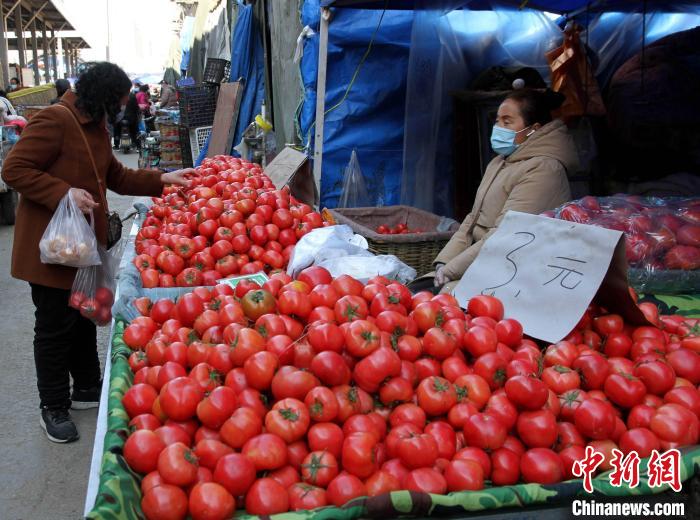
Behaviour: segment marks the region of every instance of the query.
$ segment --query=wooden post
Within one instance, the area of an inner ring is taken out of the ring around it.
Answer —
[[[15,32],[16,36],[19,55],[19,64],[21,69],[24,69],[26,66],[26,53],[24,37],[22,17],[22,4],[16,6],[14,13],[15,19]],[[20,76],[20,84],[22,83],[22,79]],[[21,77],[22,72],[20,72]]]
[[[32,54],[33,62],[34,78],[34,82],[35,86],[40,85],[41,81],[41,77],[39,69],[39,63],[38,44],[36,30],[36,18],[31,23],[31,38]]]
[[[51,53],[52,61],[53,75],[54,81],[58,79],[58,68],[57,45],[57,41],[53,27],[51,30]]]
[[[1,1],[0,4],[0,72],[2,76],[0,83],[0,88],[5,88],[9,83],[9,65],[8,50],[7,31],[7,27],[4,10]]]
[[[51,83],[50,61],[49,52],[49,43],[47,37],[47,27],[46,23],[42,23],[42,47],[43,51],[44,73],[44,77],[46,84]]]

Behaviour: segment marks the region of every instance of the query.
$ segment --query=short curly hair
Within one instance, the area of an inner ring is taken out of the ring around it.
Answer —
[[[131,90],[131,81],[123,70],[115,64],[107,62],[90,62],[82,65],[75,87],[77,99],[76,104],[77,108],[96,122],[102,121],[105,117],[112,119],[121,111],[121,101]]]

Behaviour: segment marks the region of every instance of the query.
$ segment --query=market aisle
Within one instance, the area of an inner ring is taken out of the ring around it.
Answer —
[[[28,284],[10,277],[10,260],[14,227],[2,225],[0,229],[0,322],[2,341],[0,345],[0,416],[0,443],[3,447],[3,455],[0,461],[0,517],[5,520],[52,519],[58,520],[78,518],[82,515],[94,437],[97,409],[71,412],[82,437],[76,443],[60,445],[49,442],[39,426],[39,414],[32,349],[33,327],[33,311]],[[110,193],[108,197],[111,208],[123,215],[131,209],[131,198]],[[98,333],[100,357],[103,361],[107,342],[108,328],[99,328]],[[117,153],[118,157],[128,166],[136,167],[138,157],[135,153],[124,155]]]

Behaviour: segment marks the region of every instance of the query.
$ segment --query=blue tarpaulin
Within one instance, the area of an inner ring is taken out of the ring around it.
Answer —
[[[404,135],[408,136],[416,156],[420,142],[434,141],[426,160],[435,162],[428,173],[434,194],[421,194],[426,202],[414,204],[437,213],[451,214],[450,199],[445,197],[439,181],[449,179],[452,148],[449,114],[449,91],[457,87],[443,80],[437,91],[430,85],[439,79],[430,76],[431,63],[420,63],[412,36],[430,32],[414,30],[419,11],[412,11],[416,7],[434,9],[432,0],[382,0],[361,2],[357,0],[305,0],[301,8],[302,26],[310,25],[317,35],[306,39],[301,69],[305,93],[299,116],[304,138],[313,150],[313,125],[315,113],[320,6],[351,7],[334,9],[330,25],[325,107],[327,111],[341,100],[376,28],[385,6],[397,9],[386,11],[372,49],[343,103],[326,115],[321,186],[321,204],[333,208],[339,198],[343,172],[353,149],[357,149],[359,162],[374,203],[387,205],[410,201],[401,199],[402,173],[412,153],[405,153]],[[523,1],[439,0],[438,5],[463,4],[468,10],[448,18],[467,73],[461,77],[463,88],[480,72],[491,66],[534,66],[548,79],[548,70],[543,52],[558,45],[556,17],[546,18],[530,9],[518,10]],[[599,10],[579,13],[579,22],[589,28],[589,35],[584,39],[596,57],[595,67],[601,88],[605,88],[616,69],[642,47],[642,1],[532,0],[525,6],[558,13],[570,13],[589,5]],[[647,2],[646,44],[666,35],[697,25],[698,1]],[[421,71],[425,71],[426,94],[421,106],[406,102],[407,78]],[[443,124],[407,133],[411,121],[421,121],[420,110],[438,111]],[[426,170],[415,161],[414,177],[424,185]],[[436,128],[434,138],[420,139],[420,132],[428,132]],[[439,53],[427,59],[441,58]],[[536,22],[528,29],[529,20]],[[413,64],[409,69],[409,55]]]
[[[244,86],[242,91],[237,125],[233,143],[234,146],[238,145],[246,128],[260,112],[265,96],[265,74],[264,51],[262,40],[258,27],[254,20],[253,5],[247,5],[239,0],[238,16],[232,37],[231,50],[231,64],[230,81],[242,80]]]
[[[350,159],[352,151],[356,150],[372,203],[376,205],[399,204],[402,164],[406,79],[413,13],[395,11],[385,15],[376,34],[372,49],[359,71],[345,101],[326,115],[324,128],[323,167],[321,182],[321,206],[335,207],[339,201],[344,169]],[[326,101],[326,110],[332,109],[343,97],[360,60],[367,50],[368,44],[379,23],[382,12],[339,9],[333,16],[329,38]],[[301,11],[302,26],[310,25],[317,33],[306,40],[301,66],[301,73],[305,91],[304,103],[300,112],[300,127],[306,142],[312,135],[315,113],[320,7],[319,0],[305,0]]]
[[[187,16],[184,20],[180,35],[180,39],[182,54],[180,69],[182,71],[188,70],[193,37],[194,25],[195,18],[192,16]]]

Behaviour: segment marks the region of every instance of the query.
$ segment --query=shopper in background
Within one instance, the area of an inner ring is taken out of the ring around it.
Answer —
[[[159,104],[161,108],[169,108],[178,107],[177,94],[174,88],[164,79],[160,82],[161,88]]]
[[[138,128],[141,115],[135,93],[130,93],[126,104],[122,111],[117,115],[114,121],[111,125],[113,129],[113,148],[119,150],[122,130],[126,125],[133,145],[138,146]]]
[[[0,125],[9,126],[14,126],[18,135],[27,124],[27,120],[23,117],[19,116],[15,108],[7,97],[7,93],[0,89]]]
[[[105,119],[113,119],[127,101],[131,83],[125,72],[113,63],[86,63],[76,85],[75,92],[67,91],[60,102],[37,112],[6,159],[2,172],[2,179],[21,194],[16,221],[11,268],[13,277],[29,282],[35,307],[34,352],[41,411],[40,422],[50,440],[62,443],[78,440],[79,435],[68,408],[83,409],[99,406],[101,378],[97,349],[95,324],[69,306],[69,296],[77,269],[41,263],[38,244],[60,201],[69,191],[83,213],[93,213],[96,238],[104,246],[107,236],[107,208],[103,206],[107,189],[126,195],[158,196],[165,184],[189,185],[184,175],[194,170],[181,170],[163,174],[152,170],[134,170],[126,167],[113,156]],[[74,384],[71,397],[71,376]]]
[[[18,77],[14,77],[10,79],[10,84],[8,88],[10,91],[14,91],[19,89],[20,87],[20,83]]]
[[[436,269],[434,283],[436,287],[448,286],[443,290],[451,290],[477,256],[484,242],[494,233],[503,217],[510,210],[536,214],[552,209],[569,200],[571,196],[567,173],[573,173],[578,165],[578,155],[572,138],[562,120],[552,120],[551,112],[562,104],[564,96],[554,92],[524,89],[511,92],[499,107],[491,138],[491,145],[497,156],[488,165],[477,192],[472,211],[434,261]]]
[[[50,104],[54,104],[60,101],[60,100],[65,93],[66,92],[71,89],[71,84],[67,79],[61,78],[55,82],[55,88],[57,93],[57,97],[51,100]]]
[[[150,94],[148,85],[140,85],[139,90],[136,94],[136,99],[140,109],[143,111],[149,108],[150,104]]]

